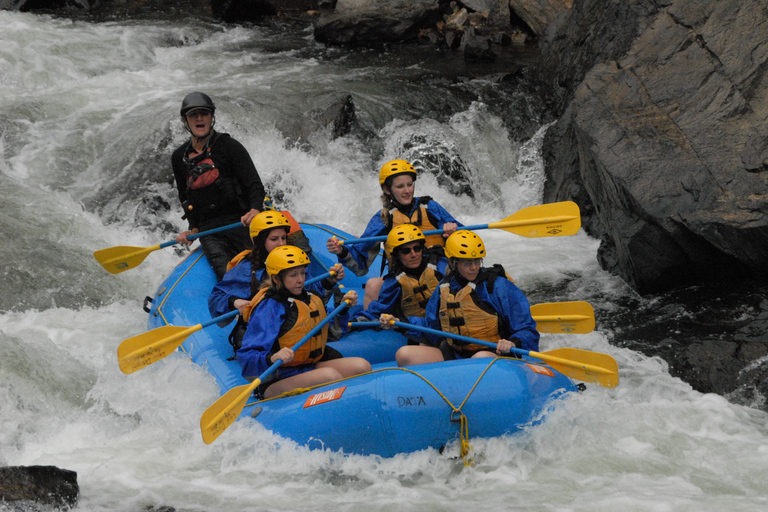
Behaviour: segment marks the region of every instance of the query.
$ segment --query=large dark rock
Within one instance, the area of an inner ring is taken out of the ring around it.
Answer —
[[[541,35],[552,20],[562,13],[571,8],[573,4],[573,0],[509,0],[508,3],[510,7],[530,29],[535,35]]]
[[[553,107],[567,110],[545,143],[548,180],[544,201],[577,198],[593,217],[585,219],[587,229],[602,240],[599,257],[602,266],[620,276],[639,292],[652,292],[719,277],[766,276],[762,267],[768,256],[768,108],[768,6],[767,0],[703,0],[694,4],[681,0],[667,1],[585,0],[577,3],[548,35],[542,46],[548,57],[546,71],[555,93]]]
[[[442,17],[442,8],[447,0],[338,0],[333,11],[323,12],[315,24],[314,35],[316,40],[323,43],[337,45],[401,42],[416,39],[421,28],[433,24]]]
[[[65,508],[73,507],[77,501],[79,493],[79,487],[77,483],[77,473],[52,466],[19,466],[15,467],[0,467],[0,501],[28,501]]]

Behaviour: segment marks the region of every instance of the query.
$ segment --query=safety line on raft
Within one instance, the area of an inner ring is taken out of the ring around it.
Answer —
[[[465,405],[480,382],[493,364],[500,360],[507,359],[520,360],[514,357],[502,357],[498,356],[493,359],[481,373],[458,408],[451,403],[451,402],[435,385],[422,375],[415,371],[405,368],[385,368],[377,369],[367,373],[349,377],[305,388],[298,388],[274,397],[266,399],[258,400],[252,403],[246,403],[245,407],[253,406],[262,403],[285,397],[298,395],[309,392],[319,387],[332,385],[364,375],[387,371],[402,371],[410,373],[421,379],[431,387],[449,406],[452,410],[451,418],[455,412],[459,414],[460,428],[460,439],[461,443],[460,454],[466,467],[474,464],[474,458],[470,455],[474,452],[469,440],[468,418],[460,409]]]

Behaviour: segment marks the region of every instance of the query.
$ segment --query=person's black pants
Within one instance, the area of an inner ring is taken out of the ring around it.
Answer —
[[[249,234],[249,229],[243,225],[239,227],[213,234],[204,236],[200,238],[202,248],[209,262],[217,276],[217,280],[220,281],[226,272],[227,263],[236,255],[245,250],[252,249],[252,241]],[[209,230],[213,227],[205,227]]]

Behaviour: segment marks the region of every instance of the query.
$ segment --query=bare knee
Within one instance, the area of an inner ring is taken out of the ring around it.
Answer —
[[[368,305],[373,301],[377,300],[379,295],[380,290],[383,284],[383,278],[380,277],[376,278],[371,278],[366,282],[365,289],[363,304],[364,309],[367,309]]]
[[[336,359],[317,364],[319,367],[328,368],[332,368],[338,372],[343,377],[349,377],[371,371],[371,365],[366,359],[359,357],[344,357],[346,358]]]
[[[344,358],[348,361],[349,375],[355,375],[363,373],[370,372],[372,368],[370,362],[363,358],[359,357],[352,357],[348,358]]]
[[[337,368],[333,367],[317,367],[313,372],[313,377],[317,384],[324,383],[342,379],[345,376]]]
[[[444,359],[439,349],[433,347],[409,345],[400,348],[396,353],[396,361],[398,366],[410,366],[420,364],[443,361]]]

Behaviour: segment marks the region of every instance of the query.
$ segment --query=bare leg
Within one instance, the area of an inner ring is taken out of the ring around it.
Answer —
[[[309,387],[334,381],[371,371],[371,364],[366,360],[359,357],[350,357],[348,358],[341,358],[317,363],[314,370],[309,371],[280,380],[269,386],[264,393],[264,398],[270,398],[298,388]]]
[[[497,356],[499,355],[494,352],[489,351],[485,350],[483,350],[476,353],[471,357],[474,358],[482,358],[495,357],[499,357]]]
[[[369,362],[363,358],[359,357],[346,357],[342,358],[316,363],[316,368],[330,368],[335,370],[344,378],[371,371],[371,366]]]
[[[365,292],[363,302],[363,306],[366,310],[370,302],[377,300],[380,290],[383,284],[383,278],[379,277],[368,279],[365,286]]]
[[[269,386],[264,393],[264,398],[270,398],[295,389],[317,385],[343,378],[341,374],[334,368],[327,367],[325,368],[317,368],[313,370],[282,379]]]
[[[400,367],[444,361],[443,353],[437,348],[422,345],[406,345],[397,350],[396,357],[397,365]]]

